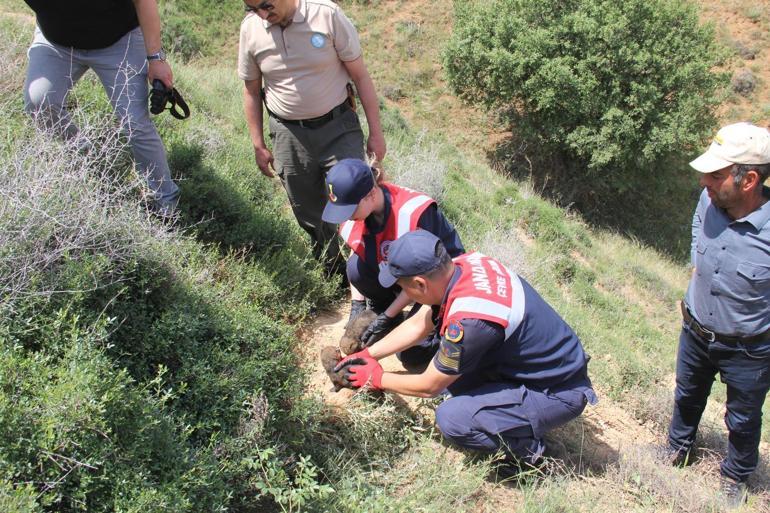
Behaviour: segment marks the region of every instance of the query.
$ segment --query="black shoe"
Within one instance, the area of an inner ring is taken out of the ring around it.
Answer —
[[[519,480],[534,476],[542,475],[547,463],[547,459],[543,456],[535,456],[531,458],[521,458],[511,454],[507,454],[502,460],[493,465],[493,473],[497,481],[504,481],[515,479]]]
[[[720,475],[720,493],[728,509],[735,509],[740,507],[747,502],[747,486],[745,482],[738,481],[723,475]]]
[[[544,460],[542,460],[538,463],[526,463],[519,461],[512,461],[498,464],[493,469],[493,476],[496,482],[502,481],[523,480],[537,476],[543,476]]]
[[[661,458],[665,463],[671,466],[682,468],[690,465],[695,461],[693,449],[674,449],[666,444],[660,448]]]

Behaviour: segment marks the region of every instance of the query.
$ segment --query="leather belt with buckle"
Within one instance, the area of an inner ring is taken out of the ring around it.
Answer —
[[[270,116],[280,121],[285,124],[297,125],[304,128],[314,129],[322,126],[350,109],[350,107],[347,99],[342,103],[323,115],[315,118],[300,120],[290,120],[282,118],[269,111]]]
[[[723,342],[734,344],[740,343],[747,344],[751,344],[770,340],[770,330],[760,334],[748,337],[738,337],[719,334],[704,327],[694,318],[685,302],[681,300],[681,311],[685,324],[701,338],[708,342],[713,342],[716,340]]]

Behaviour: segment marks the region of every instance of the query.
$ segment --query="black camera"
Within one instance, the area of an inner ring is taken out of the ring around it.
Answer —
[[[152,81],[152,87],[149,100],[150,102],[150,112],[156,115],[162,113],[165,109],[168,102],[171,98],[171,90],[165,86],[165,85],[159,78]]]
[[[161,113],[165,110],[167,105],[170,104],[169,111],[176,119],[185,119],[189,117],[190,111],[188,106],[178,91],[174,88],[167,88],[163,82],[158,79],[154,79],[152,83],[152,88],[149,96],[150,108],[150,112],[156,115]],[[182,110],[181,114],[177,109],[177,105]]]

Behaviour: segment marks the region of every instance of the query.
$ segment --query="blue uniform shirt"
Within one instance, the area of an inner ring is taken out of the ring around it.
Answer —
[[[724,210],[713,205],[704,188],[693,218],[691,258],[695,271],[691,279],[686,296],[686,302],[695,318],[705,327],[715,332],[730,336],[746,337],[760,334],[770,329],[770,221],[770,200],[749,215],[737,220],[731,220]],[[770,198],[770,189],[764,187],[763,194]]]
[[[525,385],[529,388],[543,390],[557,386],[573,378],[585,376],[586,358],[580,340],[570,327],[542,298],[525,280],[521,279],[525,299],[524,315],[521,323],[506,341],[503,326],[486,320],[467,318],[461,320],[462,336],[457,341],[457,331],[450,333],[451,329],[447,329],[440,343],[440,347],[433,361],[439,371],[452,375],[460,374],[471,379],[492,382],[504,381]],[[460,272],[458,267],[448,289],[456,283]]]
[[[437,205],[433,203],[423,212],[418,220],[417,226],[436,235],[445,246],[450,256],[455,257],[465,253],[459,235],[455,229],[438,209]],[[386,188],[382,187],[384,198],[384,215],[382,224],[377,223],[373,214],[365,219],[366,232],[363,237],[365,248],[365,260],[368,265],[377,268],[377,248],[375,236],[384,230],[388,219],[392,212],[392,201],[390,193]]]

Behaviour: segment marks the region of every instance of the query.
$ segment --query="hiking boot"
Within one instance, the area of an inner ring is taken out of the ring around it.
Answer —
[[[691,465],[694,461],[694,452],[690,449],[674,449],[666,444],[660,448],[661,458],[668,465],[681,468]]]
[[[735,509],[740,507],[747,502],[747,486],[745,482],[738,481],[726,476],[722,475],[720,477],[720,493],[728,509]]]
[[[493,473],[496,481],[508,481],[514,479],[524,479],[532,476],[541,475],[546,464],[546,459],[541,456],[536,457],[532,459],[528,458],[524,459],[511,455],[506,455],[502,461],[493,466]]]

